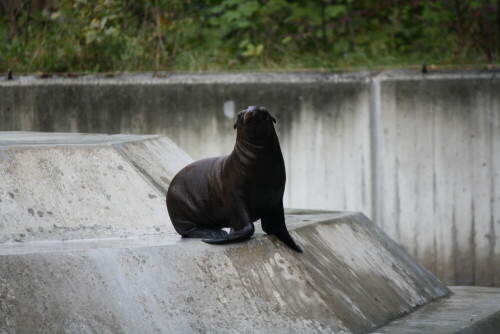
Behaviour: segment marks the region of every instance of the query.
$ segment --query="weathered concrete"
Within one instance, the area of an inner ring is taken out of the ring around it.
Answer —
[[[500,289],[477,287],[451,287],[453,295],[438,300],[425,306],[409,315],[397,320],[386,326],[375,331],[374,334],[449,334],[479,334],[498,333],[500,330]]]
[[[35,242],[0,245],[0,333],[62,332],[69,333],[93,332],[98,333],[261,333],[359,333],[373,329],[433,299],[448,294],[446,287],[418,264],[363,215],[344,213],[290,213],[286,216],[292,235],[304,247],[303,255],[290,251],[277,240],[258,231],[256,237],[245,243],[228,246],[207,245],[197,240],[183,240],[176,235],[130,241],[126,239],[93,241]]]
[[[169,137],[195,159],[229,154],[234,146],[235,134],[233,127],[236,113],[244,107],[257,104],[267,106],[278,121],[276,126],[288,172],[285,206],[361,211],[371,216],[369,120],[369,73],[345,75],[331,74],[236,74],[170,75],[164,78],[154,77],[149,74],[117,76],[113,78],[87,76],[75,79],[56,78],[47,80],[26,76],[10,82],[0,80],[0,131],[45,131],[97,133],[163,134]],[[325,186],[336,191],[324,191]]]
[[[192,160],[166,137],[122,135],[109,136],[97,135],[23,133],[0,133],[0,242],[96,238],[170,234],[175,234],[164,206],[166,188],[174,174]]]
[[[281,142],[288,174],[285,206],[319,209],[362,211],[427,267],[450,284],[500,285],[500,155],[495,153],[500,151],[500,77],[499,71],[454,71],[423,74],[414,72],[356,73],[339,74],[323,73],[289,73],[173,74],[161,78],[146,74],[117,76],[112,78],[96,77],[39,79],[28,76],[11,81],[0,81],[0,130],[23,130],[166,134],[196,159],[229,153],[234,143],[234,115],[240,108],[259,103],[269,108],[278,119],[277,129]]]
[[[290,210],[286,214],[287,223],[293,237],[305,251],[301,254],[292,251],[272,236],[265,235],[257,223],[256,236],[247,242],[225,246],[212,246],[195,239],[183,239],[174,233],[166,212],[164,193],[174,172],[192,160],[165,137],[155,136],[5,133],[0,138],[1,203],[0,246],[0,333],[222,333],[366,333],[450,293],[445,285],[420,265],[365,216],[361,213]],[[488,313],[500,310],[498,306],[481,310],[484,326],[496,324],[496,316]]]
[[[489,75],[475,76],[444,75],[436,78],[418,75],[401,77],[385,76],[380,77],[381,96],[380,124],[378,130],[380,154],[379,171],[380,192],[379,199],[380,216],[375,218],[388,234],[405,246],[418,261],[447,282],[459,285],[500,285],[500,153],[500,76]]]

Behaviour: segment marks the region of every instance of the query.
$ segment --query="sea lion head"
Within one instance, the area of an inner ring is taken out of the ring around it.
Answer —
[[[271,135],[275,134],[274,125],[273,123],[276,123],[276,119],[272,117],[266,108],[259,106],[250,106],[239,112],[237,118],[234,128],[237,129],[238,134],[251,141],[265,140]]]

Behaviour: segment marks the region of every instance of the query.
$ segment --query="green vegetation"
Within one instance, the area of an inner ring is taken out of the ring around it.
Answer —
[[[0,7],[0,71],[11,68],[18,72],[186,71],[237,70],[323,69],[370,69],[384,67],[399,67],[420,66],[424,62],[441,66],[494,66],[500,64],[500,0],[183,0],[88,0],[2,0]]]

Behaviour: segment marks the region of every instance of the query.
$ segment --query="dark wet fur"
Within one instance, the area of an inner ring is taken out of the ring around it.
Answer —
[[[173,179],[167,193],[167,207],[174,227],[183,237],[202,238],[204,242],[215,244],[227,244],[246,240],[254,234],[254,221],[261,219],[263,231],[274,235],[294,250],[301,252],[300,248],[291,237],[286,228],[282,201],[286,179],[284,162],[278,139],[274,127],[275,120],[264,107],[249,107],[239,113],[234,127],[237,131],[237,138],[233,152],[227,156],[206,159],[195,162],[182,169]],[[221,229],[226,227],[231,229],[229,235]]]

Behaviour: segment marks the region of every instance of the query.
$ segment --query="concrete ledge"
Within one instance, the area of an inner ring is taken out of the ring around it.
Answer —
[[[298,254],[289,250],[273,237],[266,236],[259,230],[253,239],[244,243],[227,246],[208,245],[196,240],[186,240],[176,237],[88,241],[51,242],[44,246],[38,243],[0,245],[0,332],[10,333],[55,332],[77,333],[84,332],[113,333],[270,333],[351,333],[366,332],[450,292],[445,286],[420,266],[363,215],[354,213],[317,213],[292,211],[286,216],[292,235],[303,246],[304,254]]]
[[[51,133],[1,132],[0,137],[0,201],[1,208],[0,223],[0,242],[21,242],[49,240],[125,237],[149,235],[175,234],[165,207],[165,195],[167,186],[175,173],[192,160],[188,155],[167,138],[162,136],[102,135]]]
[[[375,332],[377,334],[419,334],[423,333],[432,334],[443,333],[477,334],[498,333],[500,330],[500,288],[471,287],[451,287],[453,295],[443,298],[423,307],[415,312],[380,329]]]
[[[464,70],[432,71],[424,75],[419,71],[387,71],[379,72],[373,71],[353,72],[242,72],[186,73],[133,73],[108,75],[92,74],[71,78],[54,76],[50,78],[40,78],[36,75],[29,74],[17,76],[12,80],[0,80],[0,87],[62,85],[93,85],[97,86],[116,85],[150,85],[187,84],[191,85],[202,84],[234,84],[257,83],[267,84],[314,83],[322,82],[329,83],[346,82],[368,80],[372,77],[377,76],[384,80],[420,80],[424,79],[431,80],[435,79],[496,78],[500,77],[500,71],[494,70]]]

